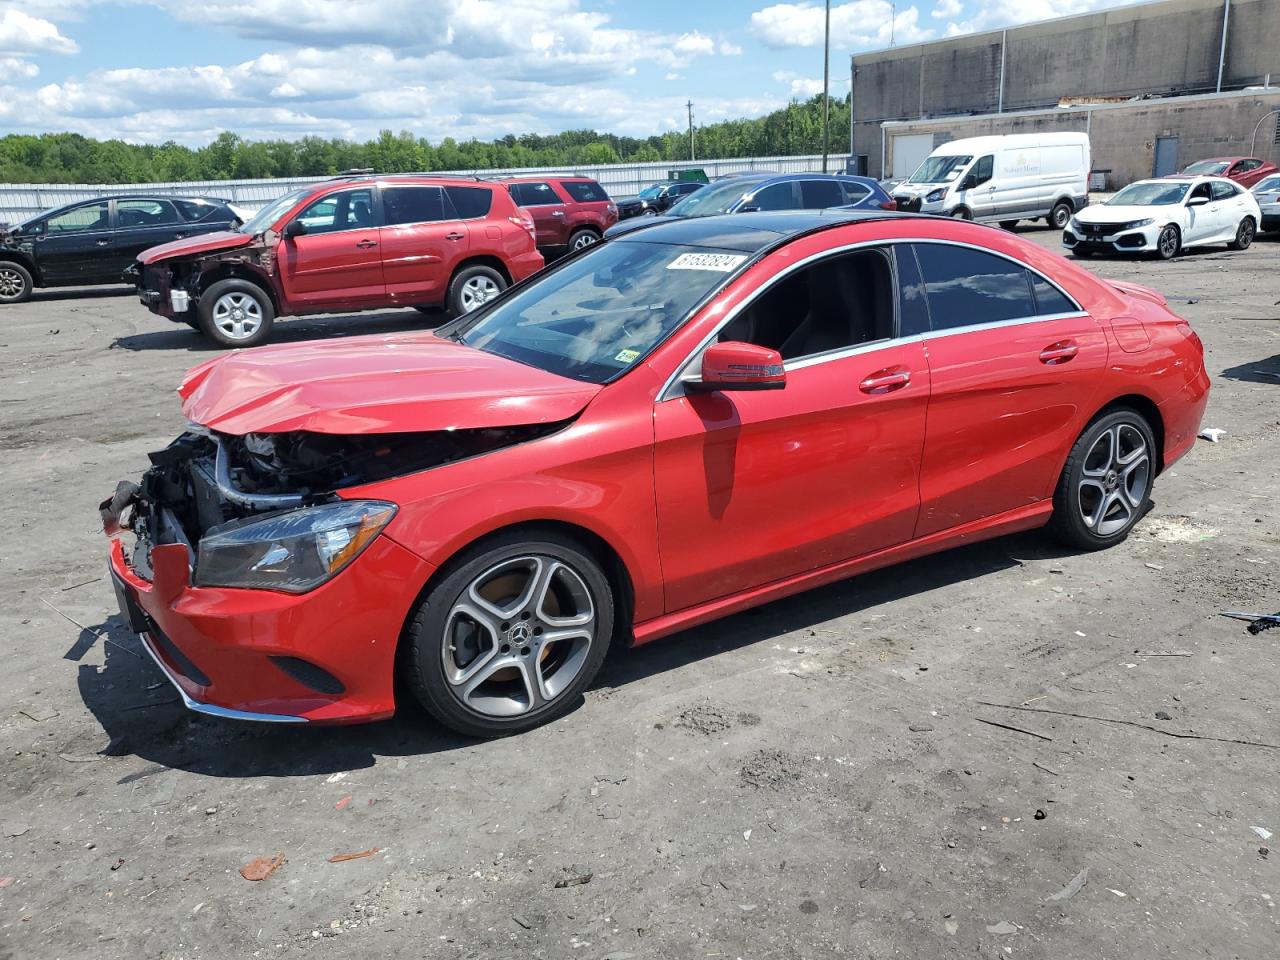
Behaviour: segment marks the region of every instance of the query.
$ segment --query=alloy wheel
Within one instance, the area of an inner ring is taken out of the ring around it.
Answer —
[[[1166,227],[1160,234],[1158,240],[1158,246],[1160,255],[1166,259],[1170,259],[1177,253],[1178,247],[1178,236],[1176,230],[1172,227]]]
[[[212,310],[212,321],[230,340],[248,340],[262,327],[264,319],[260,303],[252,296],[243,292],[228,292],[217,299]]]
[[[596,238],[594,234],[588,231],[584,231],[576,236],[573,241],[571,248],[576,251],[597,243]]]
[[[463,285],[460,298],[464,313],[469,312],[495,298],[501,291],[498,285],[488,276],[478,275],[467,280]]]
[[[1252,219],[1246,218],[1239,225],[1236,237],[1235,245],[1236,249],[1241,250],[1247,249],[1251,245],[1254,235],[1254,229]]]
[[[502,561],[474,578],[457,599],[446,617],[441,649],[445,679],[453,695],[468,709],[487,717],[507,718],[520,716],[540,709],[559,698],[583,669],[597,631],[597,611],[583,577],[566,562],[543,555],[526,555]]]
[[[4,267],[0,272],[0,297],[16,297],[23,293],[25,286],[25,280],[17,271]]]
[[[1149,492],[1151,480],[1151,460],[1146,441],[1141,431],[1131,424],[1119,423],[1097,437],[1086,456],[1077,490],[1077,505],[1086,527],[1099,537],[1108,537],[1122,531],[1135,522]]]

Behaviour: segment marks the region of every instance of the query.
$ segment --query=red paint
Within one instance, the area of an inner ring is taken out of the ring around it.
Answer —
[[[556,202],[522,207],[522,212],[530,217],[534,224],[537,245],[541,248],[560,248],[568,244],[574,232],[584,228],[592,231],[599,237],[609,227],[618,222],[617,205],[600,190],[603,199],[592,201],[576,201],[566,184],[590,184],[600,189],[593,179],[582,177],[546,177],[526,176],[504,178],[501,182],[510,189],[510,185],[527,183],[546,184],[551,187]]]
[[[207,252],[231,250],[251,244],[254,240],[251,236],[234,231],[221,231],[190,237],[151,247],[143,251],[138,257],[138,261],[145,265],[180,256],[189,256]]]
[[[190,586],[184,548],[154,550],[155,583],[133,575],[117,542],[111,563],[166,635],[212,679],[208,687],[183,684],[189,695],[234,709],[295,714],[330,722],[376,719],[394,712],[394,649],[430,575],[483,535],[518,524],[550,521],[578,527],[614,550],[629,582],[619,630],[641,643],[776,598],[940,549],[1042,525],[1052,512],[1052,491],[1071,445],[1097,411],[1123,396],[1159,409],[1165,468],[1193,445],[1210,388],[1199,338],[1150,291],[1104,283],[1073,263],[1006,232],[964,222],[898,218],[842,225],[796,239],[746,269],[633,371],[603,387],[567,380],[424,334],[269,347],[212,361],[191,371],[181,389],[188,418],[228,432],[295,430],[375,432],[573,420],[551,436],[401,478],[342,491],[343,497],[393,500],[400,511],[374,544],[334,580],[303,596]],[[1085,315],[902,341],[789,368],[783,390],[699,392],[657,402],[658,393],[728,312],[792,263],[843,245],[897,238],[942,239],[994,249],[1050,275],[1083,306]],[[347,694],[329,697],[307,691],[266,659],[271,653],[302,657],[340,677]]]
[[[1250,188],[1263,179],[1277,172],[1277,168],[1274,164],[1251,157],[1232,156],[1207,158],[1196,163],[1224,163],[1228,165],[1222,174],[1216,174],[1231,180],[1246,188]]]

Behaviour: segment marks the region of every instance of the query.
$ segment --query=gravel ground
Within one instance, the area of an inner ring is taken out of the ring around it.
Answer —
[[[1201,443],[1156,485],[1156,507],[1124,545],[1100,555],[1067,554],[1036,533],[999,539],[817,590],[633,651],[616,651],[580,708],[554,724],[511,740],[472,743],[446,734],[408,706],[395,720],[362,728],[298,730],[238,725],[188,714],[116,617],[94,505],[183,427],[173,389],[182,370],[211,354],[201,338],[146,313],[126,291],[51,291],[2,312],[6,373],[0,384],[0,597],[7,626],[0,686],[0,958],[447,957],[643,958],[1014,957],[1038,958],[1259,957],[1276,955],[1280,859],[1266,833],[1280,830],[1275,637],[1252,637],[1220,610],[1280,608],[1276,452],[1280,434],[1280,242],[1268,239],[1242,254],[1212,250],[1165,263],[1097,260],[1093,270],[1158,287],[1204,338],[1215,386],[1205,423],[1228,431],[1220,444]],[[278,340],[414,329],[423,318],[410,311],[284,323]],[[286,860],[265,881],[248,882],[239,868],[277,852]],[[1026,235],[1053,248],[1057,234],[1043,229]]]

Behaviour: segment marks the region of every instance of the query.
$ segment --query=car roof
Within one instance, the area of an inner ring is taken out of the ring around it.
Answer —
[[[183,200],[225,205],[231,202],[227,199],[200,195],[187,195],[156,193],[123,193],[84,198],[60,205],[27,217],[28,220],[49,216],[87,204],[117,200],[143,199],[148,200]]]
[[[881,211],[834,210],[797,210],[716,215],[704,217],[676,218],[655,218],[654,222],[613,238],[609,242],[648,242],[725,249],[754,254],[808,233],[848,224],[902,218],[934,220],[939,218],[926,215]]]
[[[555,174],[539,175],[527,174],[525,175],[506,175],[489,178],[494,181],[503,183],[524,182],[545,182],[549,180],[562,181],[583,181],[596,182],[595,178],[580,174]]]
[[[1232,162],[1247,159],[1255,159],[1251,157],[1240,155],[1242,156],[1223,156],[1203,158],[1187,165],[1190,166],[1196,163],[1219,162]]]

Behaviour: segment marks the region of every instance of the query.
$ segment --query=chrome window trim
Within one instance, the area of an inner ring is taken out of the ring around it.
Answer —
[[[360,187],[333,191],[318,197],[308,203],[295,215],[288,218],[278,232],[283,234],[283,230],[290,223],[301,218],[304,213],[316,204],[345,192],[354,193],[363,190],[371,191],[371,201],[380,201],[380,197],[373,196],[371,187]],[[330,230],[312,234],[305,232],[300,237],[313,236],[325,236],[337,234],[372,230],[377,231],[381,225],[375,225],[369,226],[349,227],[338,230]]]
[[[777,274],[728,312],[717,325],[694,349],[666,380],[657,395],[656,404],[684,396],[683,383],[698,378],[689,372],[690,365],[696,362],[722,329],[775,285],[796,271],[818,260],[867,247],[885,248],[904,243],[913,244],[931,243],[975,250],[1009,261],[1038,276],[1060,293],[1077,310],[1050,315],[1035,315],[929,331],[925,333],[887,339],[784,361],[784,370],[794,370],[871,352],[900,344],[925,341],[970,332],[977,332],[1005,327],[1089,316],[1076,300],[1054,281],[1035,268],[1016,258],[999,252],[957,241],[915,237],[859,241],[826,250],[798,261]],[[890,269],[894,272],[896,288],[896,268],[891,262]]]

